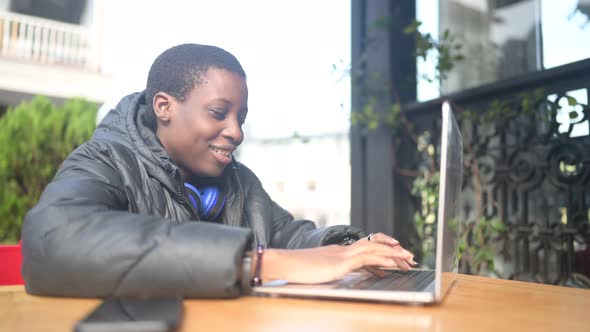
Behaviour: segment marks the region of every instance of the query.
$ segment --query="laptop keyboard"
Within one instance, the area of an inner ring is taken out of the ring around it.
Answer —
[[[342,289],[377,290],[415,291],[422,291],[433,281],[435,276],[434,271],[428,270],[421,270],[399,271],[387,271],[390,273],[384,277],[373,276],[361,278],[347,279],[337,283],[337,288]]]

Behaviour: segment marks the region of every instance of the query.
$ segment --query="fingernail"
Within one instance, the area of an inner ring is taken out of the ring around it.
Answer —
[[[391,240],[395,245],[399,244],[399,240],[398,242],[397,240],[392,238]]]
[[[417,265],[418,263],[412,259],[411,262],[413,265]]]

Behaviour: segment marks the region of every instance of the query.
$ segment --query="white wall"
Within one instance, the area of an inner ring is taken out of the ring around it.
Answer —
[[[306,143],[298,138],[264,139],[246,139],[239,149],[238,160],[250,168],[257,174],[266,190],[272,199],[299,218],[314,220],[318,226],[325,226],[341,224],[350,224],[350,152],[349,137],[347,131],[334,134],[327,134],[312,136]]]

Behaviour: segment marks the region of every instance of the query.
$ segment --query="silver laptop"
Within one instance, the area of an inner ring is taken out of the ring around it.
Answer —
[[[455,221],[458,214],[458,201],[461,190],[463,163],[463,143],[460,129],[451,109],[451,104],[445,100],[442,107],[441,151],[439,194],[435,270],[414,269],[406,272],[397,270],[383,270],[387,273],[382,278],[364,271],[351,273],[339,280],[333,282],[315,285],[299,284],[288,284],[284,282],[270,282],[254,288],[254,294],[259,295],[323,298],[388,302],[413,303],[440,303],[454,281],[453,274],[444,273],[457,271],[457,228],[449,225],[449,221]]]

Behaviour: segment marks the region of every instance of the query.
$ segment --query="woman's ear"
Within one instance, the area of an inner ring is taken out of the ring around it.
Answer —
[[[153,108],[156,116],[160,121],[164,122],[168,122],[172,118],[174,111],[174,105],[175,101],[174,97],[164,92],[158,92],[153,99]]]

